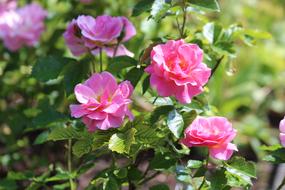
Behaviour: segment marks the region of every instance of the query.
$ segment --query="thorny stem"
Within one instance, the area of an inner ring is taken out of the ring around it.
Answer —
[[[211,79],[214,74],[221,63],[224,57],[224,55],[219,59],[218,60],[213,69],[212,70],[211,74],[209,78],[209,81]]]
[[[99,52],[100,66],[100,72],[104,71],[103,70],[103,66],[102,57],[102,48],[100,48]]]
[[[69,139],[68,142],[68,148],[67,146],[68,150],[68,170],[71,175],[72,172],[72,154],[71,150],[72,144],[72,139]],[[69,181],[71,190],[75,190],[76,189],[72,179],[70,176]]]
[[[203,180],[201,184],[198,189],[199,190],[201,190],[206,181],[206,178],[204,174]],[[206,170],[208,168],[209,158],[209,152],[208,150],[207,157],[205,165]]]

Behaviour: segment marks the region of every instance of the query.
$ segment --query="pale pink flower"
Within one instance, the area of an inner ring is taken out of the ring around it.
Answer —
[[[28,46],[33,46],[37,44],[45,28],[44,25],[44,20],[47,16],[47,12],[39,5],[35,3],[30,4],[26,6],[15,10],[8,11],[4,13],[0,16],[0,37],[4,42],[5,46],[11,51],[15,51],[25,45]]]
[[[222,117],[207,117],[209,118],[198,116],[192,123],[184,132],[184,137],[181,141],[183,144],[189,147],[197,146],[208,147],[209,151],[211,157],[222,160],[227,160],[233,155],[233,151],[237,151],[237,146],[230,142],[235,138],[237,131],[233,129],[232,125],[226,118]]]
[[[71,115],[76,118],[82,118],[83,123],[87,126],[90,132],[94,131],[98,129],[103,130],[120,127],[124,120],[125,116],[128,116],[130,120],[133,120],[133,116],[128,107],[131,102],[130,97],[133,91],[133,87],[129,81],[125,81],[118,84],[113,76],[108,72],[102,72],[101,74],[97,73],[93,75],[86,81],[82,84],[76,85],[75,90],[75,95],[77,100],[80,104],[74,105],[70,105]]]
[[[64,35],[65,40],[72,53],[76,56],[80,55],[88,51],[95,55],[99,54],[100,50],[105,51],[109,57],[113,57],[116,50],[115,56],[123,56],[121,55],[133,56],[133,54],[121,43],[127,41],[135,35],[136,31],[133,25],[127,18],[123,17],[113,17],[104,15],[96,17],[96,19],[90,16],[80,16],[71,23],[68,27]],[[121,44],[117,47],[118,42]],[[86,49],[83,51],[84,47]]]
[[[185,43],[184,40],[170,40],[165,44],[161,44],[154,47],[151,53],[151,64],[144,70],[150,74],[150,83],[153,88],[155,88],[160,96],[175,96],[178,101],[183,104],[190,103],[193,96],[200,94],[203,90],[203,86],[207,83],[211,73],[211,69],[207,67],[207,65],[202,62],[203,56],[203,52],[198,45],[194,44]]]
[[[282,146],[284,146],[285,148],[285,116],[283,120],[282,119],[279,126],[280,132],[280,139]]]
[[[0,0],[0,15],[5,12],[7,11],[16,9],[17,5],[17,1],[15,0]]]

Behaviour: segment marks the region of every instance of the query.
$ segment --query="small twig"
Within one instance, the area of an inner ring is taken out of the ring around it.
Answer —
[[[221,63],[224,57],[224,55],[219,59],[218,60],[213,69],[212,70],[211,74],[209,78],[209,81],[211,79],[214,74]]]
[[[71,175],[72,172],[72,139],[69,139],[68,142],[68,170]],[[70,188],[71,190],[75,190],[76,189],[72,179],[73,178],[69,177]]]
[[[153,100],[152,104],[155,104],[156,100],[157,102],[158,96]]]
[[[155,177],[161,173],[162,172],[158,171],[154,173],[140,182],[138,183],[139,185],[144,184]]]
[[[103,66],[102,57],[102,48],[100,48],[99,52],[100,66],[100,72],[104,71],[103,70]]]
[[[285,184],[285,176],[282,182],[278,187],[276,190],[281,190]]]

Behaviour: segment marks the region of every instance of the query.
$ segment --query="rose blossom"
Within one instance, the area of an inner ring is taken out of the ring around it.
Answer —
[[[209,147],[209,152],[211,157],[222,160],[228,160],[234,152],[232,151],[237,151],[236,145],[230,143],[236,135],[236,130],[232,128],[232,124],[224,117],[207,117],[209,118],[198,116],[192,123],[184,132],[184,137],[181,141],[183,144],[189,147],[198,146]]]
[[[211,73],[211,69],[206,66],[206,64],[202,63],[203,56],[203,52],[198,45],[194,44],[185,43],[184,40],[169,40],[166,44],[162,44],[155,46],[151,52],[151,64],[144,70],[150,74],[150,83],[152,87],[157,89],[159,96],[175,96],[180,103],[190,103],[193,96],[200,94],[203,90],[203,86],[207,83]]]
[[[43,10],[41,6],[35,3],[33,3],[24,7],[14,10],[8,11],[4,13],[0,16],[0,38],[3,39],[5,45],[9,50],[14,51],[18,50],[20,48],[25,45],[28,46],[33,46],[37,44],[39,39],[41,35],[44,30],[44,20],[47,15],[47,11]]]
[[[115,52],[116,56],[126,55],[129,56],[133,56],[133,54],[123,45],[120,43],[127,41],[135,35],[136,31],[132,23],[125,17],[113,17],[105,15],[96,17],[96,19],[90,16],[86,16],[82,15],[72,21],[69,25],[64,35],[65,40],[72,53],[76,56],[83,54],[89,51],[94,55],[99,55],[100,49],[106,52],[109,57],[113,57]],[[119,46],[117,47],[118,42],[120,42]]]
[[[124,119],[127,115],[131,121],[134,118],[127,105],[131,103],[130,97],[133,91],[133,87],[129,81],[124,81],[117,85],[115,78],[108,72],[102,72],[101,74],[97,73],[92,75],[89,79],[82,84],[76,85],[75,90],[75,94],[76,98],[80,104],[78,105],[70,105],[71,115],[76,118],[82,118],[83,123],[87,125],[89,131],[94,131],[98,129],[105,130],[111,128],[115,128],[120,127]]]
[[[285,116],[283,120],[282,119],[279,126],[280,132],[280,137],[279,135],[281,143],[285,148]]]

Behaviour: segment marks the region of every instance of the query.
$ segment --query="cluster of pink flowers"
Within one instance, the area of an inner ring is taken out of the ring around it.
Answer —
[[[232,124],[224,117],[209,117],[209,118],[198,116],[192,123],[184,132],[184,137],[181,141],[183,144],[189,147],[198,146],[209,147],[209,152],[211,157],[222,160],[228,160],[234,152],[232,151],[237,151],[237,146],[230,142],[235,138],[236,134],[236,130],[232,128]]]
[[[44,25],[44,20],[48,14],[39,4],[33,3],[20,8],[16,8],[16,1],[12,1],[6,0],[0,7],[0,38],[4,41],[4,45],[11,51],[15,51],[25,45],[28,46],[33,46],[37,44],[45,28]]]
[[[154,47],[151,53],[151,63],[145,70],[150,76],[150,85],[155,88],[160,96],[173,96],[182,104],[190,103],[193,97],[203,92],[203,87],[208,81],[212,71],[203,62],[203,52],[198,45],[186,43],[184,40],[171,40],[164,44],[160,44]],[[130,98],[134,89],[128,80],[117,85],[115,78],[109,72],[103,72],[95,74],[82,84],[78,84],[75,88],[75,95],[77,100],[80,104],[70,106],[71,115],[76,118],[82,118],[83,123],[87,126],[90,132],[94,131],[98,129],[103,130],[120,127],[127,115],[130,120],[134,118],[128,107],[131,102]],[[135,35],[136,31],[133,25],[124,17],[113,17],[104,15],[94,18],[90,16],[80,16],[69,24],[64,34],[65,41],[73,54],[77,56],[90,52],[94,55],[98,54],[102,50],[106,52],[108,56],[133,55],[120,43],[126,41]],[[225,118],[221,117],[198,117],[193,122],[185,131],[184,138],[180,141],[188,147],[197,146],[204,146],[209,148],[210,155],[214,158],[224,160],[229,159],[237,147],[231,142],[236,135],[236,130],[232,128],[232,124]]]
[[[133,87],[129,81],[125,81],[118,84],[115,79],[110,73],[106,72],[102,72],[101,74],[96,73],[83,84],[78,84],[75,88],[75,94],[76,98],[80,104],[78,105],[70,105],[71,113],[72,116],[78,118],[82,117],[82,120],[85,125],[87,125],[89,131],[92,132],[98,129],[102,130],[106,130],[112,128],[116,128],[120,126],[123,122],[125,116],[128,116],[131,121],[134,118],[127,105],[131,103],[130,97],[133,91]]]
[[[91,16],[86,16],[82,15],[75,19],[69,24],[65,33],[64,34],[64,38],[67,45],[70,49],[73,55],[78,56],[90,52],[94,55],[97,55],[101,50],[106,52],[109,57],[126,55],[129,56],[133,56],[133,54],[121,43],[127,41],[135,35],[136,33],[135,27],[133,25],[126,17],[113,17],[105,15],[94,18]]]
[[[152,87],[156,88],[159,95],[162,96],[175,96],[178,101],[183,104],[190,103],[193,96],[200,94],[203,90],[203,86],[207,83],[211,73],[211,69],[206,66],[206,64],[202,63],[203,57],[203,52],[198,45],[185,43],[184,40],[177,40],[179,41],[170,40],[166,44],[158,45],[154,47],[151,53],[151,64],[144,70],[150,74],[150,83]]]
[[[284,146],[285,148],[285,116],[283,120],[282,119],[279,126],[280,132],[280,139],[282,146]]]

